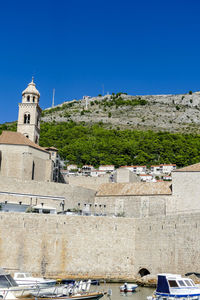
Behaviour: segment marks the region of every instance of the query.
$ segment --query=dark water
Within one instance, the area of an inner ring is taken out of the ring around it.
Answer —
[[[146,300],[147,296],[151,296],[154,290],[154,288],[138,287],[135,292],[131,293],[121,293],[120,290],[120,286],[124,284],[123,283],[119,284],[112,283],[112,284],[107,283],[105,287],[106,288],[102,288],[107,291],[109,288],[113,291],[112,292],[111,300]],[[105,296],[101,299],[105,300],[110,299],[106,296]],[[103,284],[101,284],[101,289],[103,286]]]

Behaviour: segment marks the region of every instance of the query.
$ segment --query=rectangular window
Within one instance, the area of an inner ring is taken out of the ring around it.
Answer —
[[[180,286],[185,286],[185,283],[181,280],[178,281],[178,282]]]
[[[169,286],[172,287],[178,287],[178,285],[176,281],[174,280],[169,280],[168,283],[169,281]]]
[[[192,285],[189,280],[185,280],[186,285],[188,286],[192,286]]]

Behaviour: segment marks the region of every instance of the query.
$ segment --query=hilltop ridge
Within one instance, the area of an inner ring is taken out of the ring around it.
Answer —
[[[109,95],[93,97],[84,97],[83,99],[77,100],[67,101],[53,108],[49,108],[43,111],[42,121],[47,122],[55,121],[58,122],[66,122],[70,120],[77,122],[84,122],[87,124],[91,124],[100,123],[108,128],[151,130],[157,131],[182,132],[200,133],[200,92],[196,92],[192,93],[191,91],[185,94],[180,94],[174,95],[170,94],[164,95],[154,95],[134,96],[120,93]]]

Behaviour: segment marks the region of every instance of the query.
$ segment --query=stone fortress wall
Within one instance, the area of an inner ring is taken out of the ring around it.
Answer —
[[[199,233],[200,235],[200,213],[191,215],[186,214],[163,217],[162,216],[139,219],[133,218],[124,218],[98,217],[45,215],[18,213],[0,213],[0,265],[4,267],[31,271],[35,274],[41,274],[46,276],[63,277],[76,277],[118,279],[128,279],[135,278],[139,273],[141,269],[147,269],[152,275],[161,272],[184,273],[192,271],[198,272],[200,268],[199,252],[200,246]]]
[[[117,184],[116,188],[111,182],[110,191],[117,193],[108,195],[108,183],[104,184],[103,188],[96,194],[94,190],[70,185],[46,182],[22,181],[10,178],[0,177],[0,192],[21,193],[65,198],[68,207],[75,207],[79,202],[81,207],[86,203],[95,205],[99,208],[105,205],[107,212],[114,210],[116,215],[125,212],[126,217],[103,216],[76,216],[17,213],[0,213],[0,265],[4,267],[31,271],[35,274],[41,274],[46,276],[65,277],[83,277],[126,279],[135,278],[143,268],[153,274],[164,272],[180,273],[199,272],[200,268],[199,258],[200,254],[200,221],[199,182],[200,172],[173,172],[173,184],[164,185],[160,183],[145,184],[141,183]],[[0,202],[13,198],[17,201],[30,201],[30,198],[4,195],[0,194]],[[60,202],[52,199],[43,200],[38,197],[38,201],[46,201],[48,205],[60,207]],[[133,192],[136,187],[144,195],[134,195]],[[151,194],[145,194],[145,189],[151,186]],[[155,195],[159,187],[162,194]],[[35,202],[37,197],[33,196]]]
[[[63,197],[65,200],[65,209],[73,209],[78,207],[78,202],[82,208],[85,203],[90,203],[92,198],[94,200],[95,191],[93,190],[71,185],[51,182],[24,181],[16,179],[7,177],[0,176],[0,202],[4,202],[6,201],[10,202],[14,202],[26,204],[31,205],[29,204],[35,205],[43,203],[49,206],[54,207],[58,210],[61,210],[60,204],[62,200],[54,200],[53,198],[59,197]],[[20,195],[17,195],[1,194],[1,192],[16,193]],[[42,198],[39,196],[47,196],[49,199]],[[25,194],[28,196],[23,196],[20,194]]]
[[[64,177],[67,183],[71,184],[69,185],[80,186],[86,188],[92,189],[96,191],[97,191],[101,184],[110,182],[109,177],[110,179],[110,175],[108,174],[105,175],[100,177],[75,176],[66,176]]]

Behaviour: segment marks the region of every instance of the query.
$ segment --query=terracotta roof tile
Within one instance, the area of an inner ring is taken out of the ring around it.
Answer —
[[[177,169],[172,172],[200,172],[200,163],[196,163],[196,164],[191,165],[178,169]]]
[[[58,151],[58,149],[52,146],[48,147],[44,147],[45,150],[51,150]]]
[[[3,131],[1,135],[0,136],[0,144],[20,145],[24,145],[32,147],[40,150],[44,152],[48,152],[43,148],[33,142],[29,139],[27,138],[22,134],[18,132],[7,131]]]
[[[136,182],[134,183],[106,183],[101,185],[97,193],[97,196],[117,196],[124,195],[122,196],[139,195],[171,195],[172,192],[170,187],[172,183],[166,182]]]

